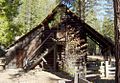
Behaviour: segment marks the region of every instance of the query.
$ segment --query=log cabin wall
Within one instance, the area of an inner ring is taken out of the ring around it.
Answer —
[[[41,43],[41,39],[44,27],[38,26],[38,28],[37,28],[29,33],[30,34],[26,34],[28,35],[26,36],[20,40],[16,43],[14,44],[16,45],[14,45],[8,49],[8,52],[6,54],[6,60],[7,62],[6,61],[7,68],[9,68],[13,67],[14,68],[19,67],[23,67],[23,63],[24,65],[23,60],[24,62],[26,58],[27,60],[27,57],[31,56],[31,54]]]
[[[27,36],[17,43],[8,49],[8,51],[6,55],[7,56],[6,61],[7,59],[7,63],[6,63],[8,68],[12,68],[10,67],[17,68],[15,67],[20,68],[21,68],[25,66],[26,65],[26,61],[28,61],[28,59],[33,57],[34,55],[37,56],[38,56],[47,49],[51,48],[54,44],[55,43],[51,40],[53,39],[47,39],[47,41],[43,43],[44,39],[45,41],[47,37],[52,33],[53,33],[53,36],[50,36],[54,38],[55,30],[50,29],[47,22],[46,24],[45,22],[44,26],[40,27],[37,28],[39,29],[32,30],[31,33],[27,34]],[[54,58],[52,54],[51,58]],[[48,59],[49,58],[45,59],[48,60]],[[37,51],[35,50],[38,49]],[[42,43],[42,47],[41,45]]]
[[[63,29],[59,31],[58,30],[57,37],[58,41],[59,39],[58,43],[59,41],[58,45],[59,44],[58,49],[59,49],[58,52],[59,56],[58,54],[59,59],[58,61],[60,62],[59,65],[60,70],[62,70],[72,75],[74,74],[75,70],[75,66],[74,62],[78,61],[83,62],[85,62],[85,56],[87,55],[87,51],[86,48],[87,50],[86,38],[86,34],[83,29],[83,27],[80,27],[72,26],[68,24]],[[74,22],[73,25],[75,25]],[[64,42],[62,43],[59,42]]]

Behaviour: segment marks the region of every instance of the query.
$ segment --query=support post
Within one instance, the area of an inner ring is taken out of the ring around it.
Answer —
[[[76,72],[75,73],[74,79],[74,83],[79,83],[79,76],[78,69],[79,68],[75,67]]]
[[[82,62],[78,61],[74,62],[73,63],[75,67],[74,82],[75,83],[80,83],[81,82],[80,79],[85,79],[84,70],[84,66],[83,68]]]
[[[57,45],[55,43],[54,52],[54,71],[56,71],[57,61]]]
[[[108,66],[108,61],[105,61],[105,76],[107,79],[109,75]]]

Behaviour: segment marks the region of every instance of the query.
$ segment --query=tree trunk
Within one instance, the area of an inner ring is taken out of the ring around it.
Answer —
[[[115,55],[116,61],[116,70],[115,83],[120,83],[120,0],[114,0],[114,5],[115,19],[115,54],[116,56]]]

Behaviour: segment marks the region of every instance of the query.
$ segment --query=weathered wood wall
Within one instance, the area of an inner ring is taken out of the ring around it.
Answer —
[[[6,64],[7,66],[5,67],[9,68],[12,67],[14,68],[19,67],[23,67],[25,62],[26,62],[26,61],[28,57],[29,55],[29,57],[32,56],[31,54],[38,46],[39,45],[41,44],[41,38],[43,34],[42,35],[45,25],[48,24],[52,19],[53,21],[53,18],[56,14],[57,13],[56,10],[60,5],[58,3],[58,6],[53,10],[51,14],[50,14],[43,20],[41,24],[36,27],[26,34],[19,39],[10,46],[9,46],[8,50],[6,54]]]
[[[75,69],[75,62],[78,61],[85,62],[85,57],[87,54],[87,50],[86,52],[87,47],[86,42],[86,34],[82,28],[84,27],[79,28],[81,27],[76,26],[75,23],[73,23],[74,27],[68,24],[65,26],[64,25],[64,29],[63,29],[57,33],[57,37],[59,41],[58,42],[60,42],[60,41],[65,42],[61,44],[61,45],[63,44],[62,48],[57,47],[59,48],[57,49],[61,49],[61,54],[59,51],[59,57],[61,58],[59,58],[61,61],[60,68],[64,71],[72,75],[74,75]]]
[[[6,54],[6,63],[7,67],[23,67],[24,63],[25,63],[25,59],[27,59],[27,57],[30,57],[32,52],[40,45],[41,41],[41,39],[44,27],[39,26],[35,29],[34,29],[26,35],[24,36],[13,45],[9,48],[7,53]]]

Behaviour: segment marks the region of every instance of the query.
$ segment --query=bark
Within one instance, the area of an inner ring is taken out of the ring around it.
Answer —
[[[113,0],[114,2],[114,8],[115,12],[114,10],[115,16],[115,50],[116,48],[115,53],[116,57],[115,55],[116,59],[116,70],[115,83],[120,83],[120,0]]]

